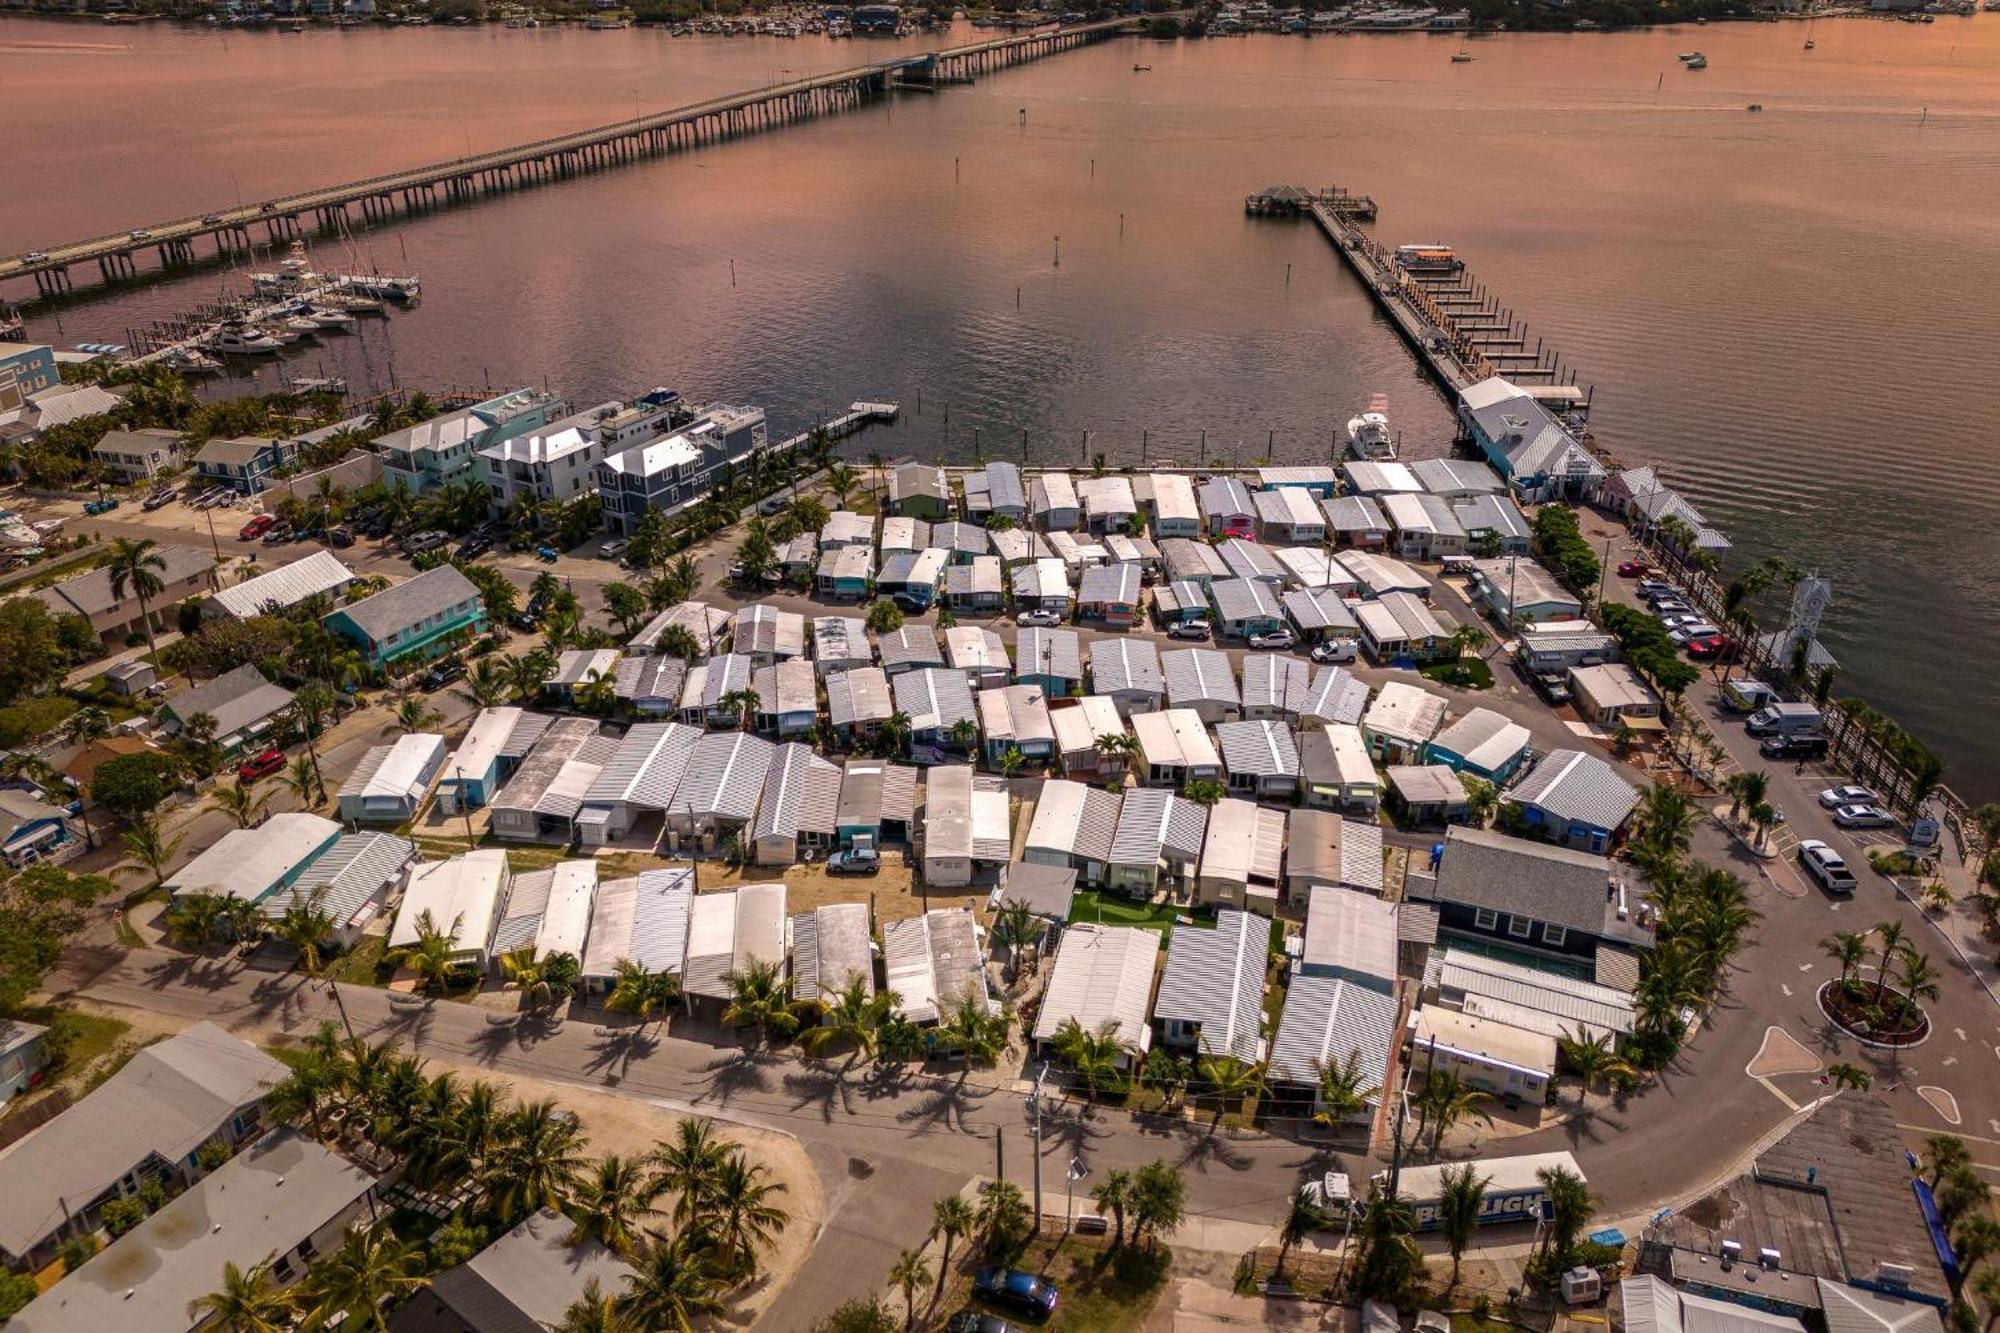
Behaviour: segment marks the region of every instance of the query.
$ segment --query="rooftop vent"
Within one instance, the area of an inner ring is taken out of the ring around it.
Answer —
[[[1769,1246],[1760,1248],[1758,1258],[1760,1267],[1769,1270],[1775,1270],[1779,1267],[1780,1259],[1780,1253],[1778,1249]]]

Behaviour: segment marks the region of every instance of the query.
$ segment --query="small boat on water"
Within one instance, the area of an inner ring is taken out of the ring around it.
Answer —
[[[1475,58],[1469,53],[1460,51],[1453,53],[1450,58],[1452,63],[1471,63]]]
[[[291,387],[295,392],[304,393],[330,392],[344,394],[347,390],[347,380],[343,376],[305,377],[292,381]]]
[[[1708,62],[1706,56],[1697,51],[1684,60],[1685,68],[1692,70],[1699,70],[1707,68]]]
[[[301,311],[301,315],[312,322],[319,330],[331,329],[350,332],[358,322],[354,314],[338,307],[307,306]]]
[[[227,355],[260,355],[275,354],[284,345],[269,333],[252,325],[240,323],[231,323],[219,326],[203,339],[201,345],[204,350]]]
[[[285,295],[300,292],[318,283],[321,276],[312,271],[304,241],[294,240],[285,259],[281,260],[275,272],[253,272],[250,277],[253,290],[264,295]]]
[[[1148,64],[1136,64],[1132,67],[1134,72],[1150,72],[1153,68]]]
[[[1349,452],[1359,460],[1388,460],[1396,458],[1396,447],[1387,416],[1387,396],[1378,393],[1371,396],[1366,410],[1346,423]]]
[[[1763,105],[1760,103],[1752,103],[1747,106],[1747,111],[1755,113],[1763,111]]]
[[[1804,42],[1803,50],[1810,51],[1815,48],[1815,40],[1809,37]]]
[[[161,363],[171,370],[187,375],[212,374],[224,369],[221,362],[194,348],[183,347],[175,349],[162,358]]]
[[[413,301],[420,293],[420,282],[417,276],[398,277],[383,275],[354,274],[341,276],[337,281],[340,287],[348,292],[400,302]]]

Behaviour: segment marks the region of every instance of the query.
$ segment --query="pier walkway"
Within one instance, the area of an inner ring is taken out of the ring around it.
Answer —
[[[974,75],[1076,48],[1129,28],[1129,17],[1001,37],[937,51],[912,54],[770,85],[543,140],[146,226],[0,258],[0,281],[32,277],[43,296],[71,290],[71,266],[95,262],[106,282],[138,274],[138,254],[151,248],[167,270],[197,262],[196,241],[211,237],[218,257],[250,252],[253,229],[261,229],[272,247],[302,235],[309,220],[325,233],[344,230],[354,207],[370,221],[425,210],[540,181],[562,178],[852,108],[899,87],[925,88],[971,81]]]
[[[1537,337],[1530,350],[1528,328],[1459,265],[1430,271],[1409,269],[1359,224],[1377,215],[1373,200],[1330,189],[1308,195],[1300,211],[1308,212],[1436,379],[1454,396],[1481,380],[1501,375],[1553,409],[1587,416],[1592,393],[1577,385],[1573,370]]]

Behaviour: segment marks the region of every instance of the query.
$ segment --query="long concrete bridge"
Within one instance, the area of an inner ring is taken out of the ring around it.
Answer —
[[[218,257],[250,253],[258,229],[272,247],[302,235],[310,224],[325,232],[343,229],[357,208],[367,222],[422,211],[491,193],[659,155],[855,107],[896,88],[970,81],[974,75],[1075,48],[1129,27],[1131,20],[1124,18],[1018,34],[932,52],[912,54],[767,86],[525,144],[275,198],[0,258],[0,281],[32,277],[42,295],[56,295],[72,289],[71,267],[95,262],[106,282],[138,275],[138,255],[154,249],[164,270],[196,263],[198,240],[211,237]]]

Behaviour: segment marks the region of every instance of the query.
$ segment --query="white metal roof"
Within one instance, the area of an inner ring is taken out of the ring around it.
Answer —
[[[1037,1040],[1051,1040],[1066,1020],[1074,1018],[1086,1031],[1096,1033],[1113,1023],[1117,1037],[1143,1050],[1150,1044],[1149,1013],[1155,967],[1161,947],[1160,932],[1079,922],[1064,930],[1033,1033]]]
[[[1133,732],[1140,744],[1142,760],[1149,765],[1188,768],[1220,768],[1221,758],[1206,727],[1195,710],[1184,708],[1168,708],[1152,712],[1134,714],[1131,720]]]
[[[1421,596],[1428,595],[1431,584],[1423,574],[1399,560],[1378,553],[1356,550],[1342,550],[1334,553],[1333,559],[1345,568],[1370,595],[1378,597],[1388,592],[1407,591]]]
[[[680,974],[685,961],[689,921],[695,888],[692,868],[641,871],[637,877],[605,882],[598,887],[582,964],[585,977],[611,977],[621,959],[633,961],[653,971]]]
[[[420,864],[413,872],[387,942],[392,949],[416,943],[418,918],[428,910],[436,929],[456,934],[457,952],[487,949],[499,919],[501,894],[510,877],[505,850],[480,849],[447,860]]]
[[[1310,891],[1302,959],[1304,967],[1332,969],[1378,978],[1393,985],[1397,967],[1398,941],[1395,905],[1358,890],[1327,884],[1314,884]]]
[[[830,670],[873,663],[874,653],[863,618],[842,616],[821,616],[811,620],[814,659],[823,674]]]
[[[1531,736],[1527,728],[1492,710],[1481,707],[1473,709],[1437,733],[1431,743],[1434,747],[1449,751],[1466,762],[1490,772],[1504,766],[1529,745]]]
[[[962,671],[942,667],[902,672],[891,681],[897,709],[909,717],[911,730],[945,732],[961,721],[977,722],[977,714],[968,680]]]
[[[563,952],[581,961],[587,939],[593,901],[598,887],[598,862],[592,858],[558,862],[554,867],[548,898],[534,941],[536,956],[541,959]]]
[[[830,673],[826,680],[829,719],[837,727],[887,719],[893,712],[889,680],[882,668],[872,666]]]
[[[1428,741],[1442,722],[1447,708],[1447,700],[1403,681],[1390,681],[1383,684],[1364,716],[1362,726],[1366,733],[1418,744]]]
[[[243,619],[258,615],[270,604],[287,609],[314,595],[334,592],[347,586],[356,576],[328,550],[318,550],[309,555],[217,592],[211,600],[232,615]]]
[[[1562,820],[1614,831],[1631,815],[1639,800],[1638,792],[1605,760],[1585,752],[1565,749],[1549,752],[1527,777],[1506,793],[1506,799],[1525,805],[1533,805]]]
[[[690,993],[715,998],[728,998],[729,990],[725,977],[755,961],[774,963],[782,972],[786,959],[786,891],[783,882],[747,884],[729,892],[698,895],[694,900],[683,987]]]
[[[1115,638],[1098,640],[1091,645],[1090,674],[1093,690],[1100,695],[1129,692],[1159,698],[1163,691],[1163,678],[1159,652],[1152,640]]]
[[[442,736],[428,733],[413,733],[402,736],[390,745],[372,748],[339,793],[342,797],[357,796],[363,799],[408,799],[421,796],[444,757],[445,743]]]
[[[1202,702],[1219,702],[1234,708],[1241,703],[1235,676],[1227,653],[1212,649],[1182,649],[1161,654],[1169,705],[1175,708]]]
[[[1057,751],[1066,755],[1095,752],[1099,737],[1127,735],[1125,725],[1113,700],[1101,695],[1089,695],[1065,702],[1063,706],[1049,710]]]
[[[815,753],[810,746],[797,743],[780,745],[768,770],[753,829],[753,838],[795,838],[804,831],[832,834],[835,830],[843,770]]]
[[[1081,638],[1074,630],[1055,628],[1030,627],[1019,632],[1016,646],[1016,677],[1044,676],[1080,683],[1084,677]]]
[[[469,777],[483,778],[498,757],[524,712],[519,707],[493,707],[483,709],[475,717],[456,749],[447,759],[443,771],[448,776],[462,774]]]
[[[1438,1049],[1548,1077],[1556,1071],[1557,1040],[1554,1036],[1430,1004],[1418,1010],[1412,1046],[1420,1050],[1435,1040]]]
[[[688,762],[703,733],[699,729],[679,723],[641,723],[633,725],[618,743],[617,749],[587,790],[584,799],[589,802],[626,802],[644,809],[663,810],[684,776]]]
[[[1156,473],[1150,477],[1155,516],[1159,522],[1200,522],[1200,512],[1191,481],[1187,476],[1177,473]]]
[[[1216,731],[1226,767],[1231,775],[1297,778],[1299,774],[1299,756],[1290,732],[1285,723],[1276,719],[1262,719],[1219,724]]]
[[[1309,688],[1312,672],[1307,661],[1285,654],[1273,653],[1246,656],[1242,669],[1242,704],[1246,713],[1265,711],[1291,716],[1303,712],[1309,700]]]
[[[1271,919],[1232,909],[1221,909],[1213,930],[1182,926],[1173,932],[1153,1014],[1155,1019],[1199,1023],[1203,1053],[1253,1063],[1262,1057],[1261,1025],[1266,966],[1270,950]]]
[[[1396,1037],[1397,1002],[1390,997],[1342,978],[1298,974],[1290,981],[1276,1036],[1272,1043],[1269,1067],[1273,1080],[1308,1086],[1317,1085],[1314,1062],[1342,1066],[1355,1055],[1363,1089],[1380,1089],[1386,1077],[1389,1054]]]
[[[934,909],[917,917],[885,922],[881,928],[887,988],[901,997],[896,1012],[913,1022],[931,1022],[960,1004],[969,992],[985,1010],[992,1008],[974,917],[968,908]]]
[[[1120,811],[1120,797],[1064,778],[1042,784],[1025,846],[1029,850],[1039,850],[1101,862],[1108,861]]]
[[[257,900],[332,843],[343,832],[339,823],[304,811],[274,814],[254,828],[231,830],[168,878],[165,885],[174,895],[202,893]]]
[[[1243,885],[1254,883],[1276,886],[1281,876],[1286,829],[1286,812],[1232,797],[1222,800],[1208,810],[1208,825],[1200,871],[1201,878]]]
[[[954,625],[944,631],[946,658],[952,667],[977,675],[992,672],[1011,674],[1012,664],[1004,640],[993,630],[984,626]]]
[[[720,732],[704,734],[691,755],[686,772],[668,807],[669,813],[697,818],[714,817],[747,822],[754,814],[776,746],[760,737],[739,732]]]
[[[817,715],[817,680],[812,664],[802,657],[781,659],[772,666],[758,668],[753,672],[752,687],[759,697],[757,713],[773,716],[794,716],[800,714]]]

